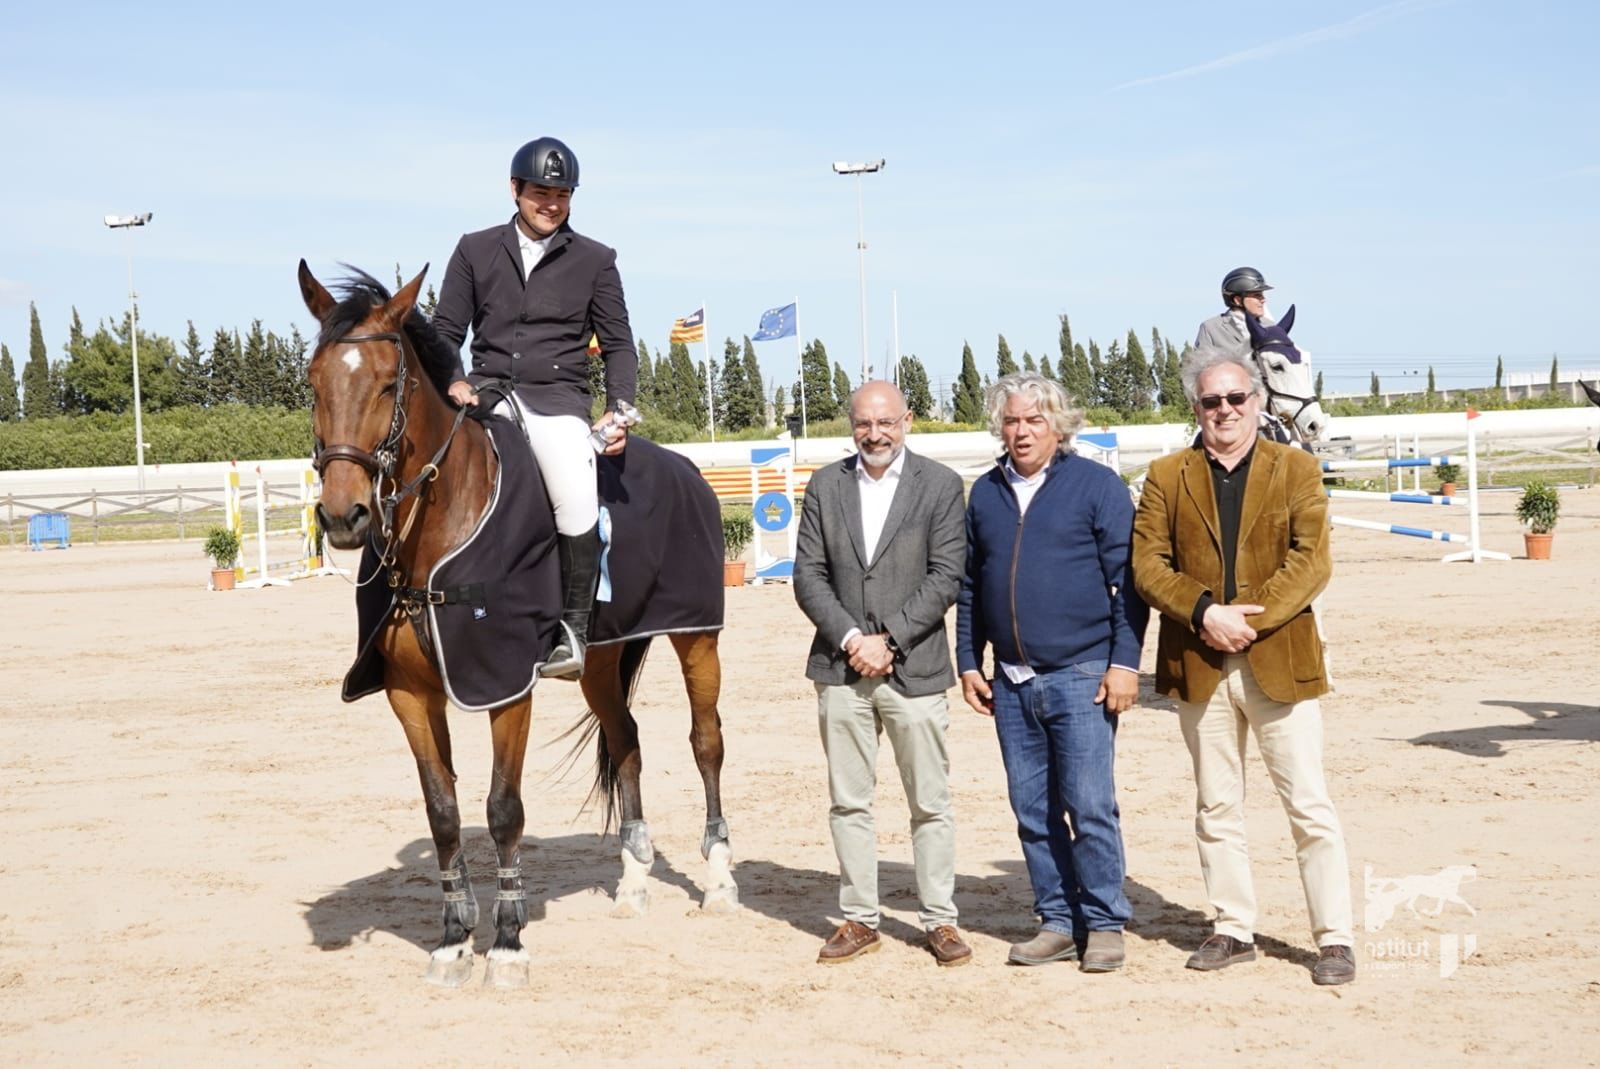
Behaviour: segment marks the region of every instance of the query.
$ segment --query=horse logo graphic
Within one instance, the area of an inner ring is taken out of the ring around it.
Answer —
[[[1475,917],[1476,911],[1461,895],[1461,884],[1476,879],[1477,871],[1473,865],[1450,865],[1431,875],[1414,875],[1397,878],[1374,877],[1372,865],[1364,869],[1365,896],[1364,927],[1369,932],[1381,931],[1402,904],[1416,917],[1441,915],[1446,905],[1459,905]],[[1433,900],[1433,908],[1419,911],[1417,907],[1418,900]]]

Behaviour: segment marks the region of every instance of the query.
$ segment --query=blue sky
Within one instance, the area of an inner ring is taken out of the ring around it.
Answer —
[[[1486,381],[1500,353],[1511,371],[1600,366],[1600,336],[1590,317],[1600,236],[1599,7],[1586,2],[1359,2],[879,5],[821,2],[780,9],[748,4],[441,5],[24,5],[0,35],[0,332],[19,368],[27,350],[27,303],[37,302],[52,358],[59,356],[73,305],[90,325],[126,309],[126,238],[101,226],[105,213],[155,212],[133,241],[143,323],[179,339],[191,318],[203,335],[260,317],[271,330],[313,332],[292,275],[302,255],[325,277],[344,260],[391,279],[395,262],[440,278],[458,235],[510,217],[504,169],[519,143],[547,132],[569,141],[583,163],[573,225],[618,249],[635,333],[663,350],[671,320],[706,304],[712,337],[752,333],[763,309],[800,297],[801,329],[854,375],[860,364],[855,181],[831,174],[830,161],[886,158],[885,171],[865,178],[870,353],[879,366],[890,347],[891,292],[898,293],[901,352],[919,354],[936,380],[954,377],[964,340],[990,371],[999,332],[1016,351],[1056,354],[1056,315],[1068,312],[1078,339],[1194,335],[1229,267],[1254,264],[1276,285],[1274,311],[1298,304],[1296,334],[1334,390],[1365,390],[1371,369],[1396,389],[1436,368],[1441,386]],[[788,340],[758,346],[769,379],[792,379],[794,349]]]

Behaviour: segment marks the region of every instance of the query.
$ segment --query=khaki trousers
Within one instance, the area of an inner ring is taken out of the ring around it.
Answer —
[[[863,679],[848,685],[817,684],[820,734],[827,759],[830,794],[830,826],[840,868],[840,907],[843,918],[876,929],[880,920],[877,885],[878,867],[873,809],[879,734],[888,734],[908,802],[914,866],[921,908],[918,918],[925,929],[958,923],[953,901],[955,828],[948,786],[948,703],[945,693],[907,698],[882,679]]]
[[[1247,734],[1253,730],[1264,763],[1289,818],[1313,935],[1318,946],[1353,945],[1349,866],[1340,824],[1327,789],[1323,768],[1323,730],[1319,702],[1276,703],[1259,689],[1244,654],[1226,656],[1223,678],[1208,703],[1179,702],[1180,725],[1192,759],[1197,787],[1195,830],[1208,899],[1216,914],[1215,932],[1248,941],[1254,938],[1256,905],[1249,864],[1244,808],[1245,782],[1243,766]]]

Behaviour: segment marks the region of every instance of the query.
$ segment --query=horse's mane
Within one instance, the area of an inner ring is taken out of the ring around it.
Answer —
[[[388,302],[393,296],[384,285],[372,276],[348,264],[341,264],[350,274],[333,281],[330,288],[339,301],[322,323],[317,341],[318,346],[348,334],[368,317],[374,309]],[[414,307],[405,320],[403,329],[429,378],[442,397],[445,393],[461,368],[458,350],[439,335],[430,319]]]

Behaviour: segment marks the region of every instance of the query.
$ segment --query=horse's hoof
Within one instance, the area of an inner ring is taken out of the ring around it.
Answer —
[[[730,885],[725,887],[714,888],[706,891],[703,899],[702,910],[709,913],[726,915],[737,912],[740,908],[738,890],[736,886]]]
[[[610,914],[613,918],[624,919],[635,919],[643,916],[648,912],[649,896],[646,890],[641,889],[636,891],[619,892]]]
[[[425,976],[426,981],[435,986],[450,988],[463,987],[470,979],[473,966],[473,956],[469,944],[463,943],[455,946],[436,950],[432,953]]]
[[[493,947],[488,953],[483,983],[485,987],[501,990],[519,990],[529,987],[530,965],[526,949],[511,950]]]

